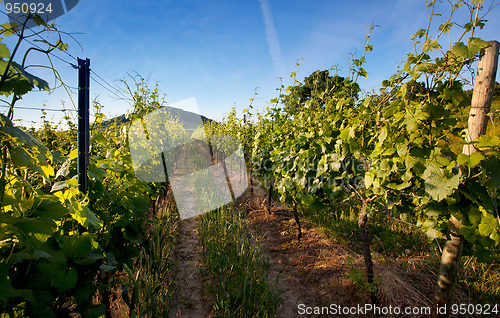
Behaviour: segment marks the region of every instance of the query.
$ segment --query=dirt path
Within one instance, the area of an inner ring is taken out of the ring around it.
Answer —
[[[354,267],[363,271],[364,267],[362,256],[341,245],[333,242],[320,230],[310,226],[302,220],[303,237],[299,243],[297,239],[297,229],[291,211],[282,205],[275,203],[270,215],[262,204],[265,193],[262,189],[254,188],[254,197],[245,199],[245,194],[239,202],[241,207],[247,211],[247,221],[255,236],[259,238],[262,254],[269,259],[269,281],[274,284],[278,282],[277,286],[281,300],[276,317],[284,318],[297,317],[330,317],[326,314],[318,314],[300,315],[301,308],[334,308],[356,307],[371,303],[366,292],[347,278],[349,271]],[[178,251],[175,257],[179,270],[177,281],[179,287],[177,307],[172,308],[170,317],[204,318],[213,316],[200,270],[202,266],[198,243],[197,222],[195,218],[181,221],[178,247]],[[429,293],[422,290],[416,290],[408,279],[411,273],[404,273],[392,265],[375,262],[375,274],[380,276],[382,283],[379,292],[381,305],[420,306],[429,305],[429,300],[420,292]],[[348,317],[375,317],[372,313],[357,314]],[[349,257],[353,259],[352,265],[346,261]],[[428,281],[433,282],[435,278],[429,276]],[[342,317],[346,316],[341,313],[335,316]]]
[[[263,255],[269,255],[269,281],[275,283],[277,280],[281,301],[278,311],[278,316],[283,318],[298,317],[299,305],[308,306],[329,306],[333,304],[339,304],[343,306],[355,305],[361,303],[368,303],[368,298],[359,295],[359,290],[346,277],[350,266],[346,266],[345,257],[351,255],[348,251],[326,239],[323,234],[305,225],[303,229],[304,238],[298,243],[296,237],[296,227],[294,226],[291,213],[281,206],[277,205],[273,208],[273,213],[269,214],[259,205],[262,200],[262,190],[255,188],[253,198],[245,201],[249,208],[248,221],[255,234],[261,238],[260,242]],[[210,317],[211,313],[200,272],[201,267],[200,250],[198,243],[197,223],[194,218],[181,221],[178,250],[175,258],[179,269],[177,280],[179,288],[179,296],[178,306],[172,309],[170,317]],[[353,255],[360,263],[361,259],[360,255]],[[305,315],[309,317],[324,317],[321,315]]]
[[[274,281],[278,278],[280,296],[282,301],[278,311],[278,317],[298,317],[299,306],[329,306],[333,304],[340,304],[345,306],[368,302],[368,299],[359,296],[355,287],[352,283],[346,279],[349,267],[345,261],[346,252],[324,240],[318,233],[311,229],[304,228],[302,242],[297,244],[295,228],[291,224],[289,217],[281,215],[266,215],[262,213],[252,213],[250,222],[264,234],[261,246],[263,252],[269,255],[269,264],[270,278]],[[320,315],[308,315],[308,317],[323,317]]]
[[[248,191],[237,202],[247,210],[247,220],[255,235],[260,238],[262,254],[269,257],[269,281],[277,284],[281,300],[276,317],[329,317],[325,313],[301,315],[305,308],[335,308],[356,307],[371,303],[365,291],[346,277],[353,268],[364,270],[364,264],[361,256],[345,247],[333,242],[322,231],[309,226],[302,219],[303,237],[299,243],[296,234],[297,229],[290,209],[277,203],[273,205],[271,214],[267,212],[262,203],[267,195],[262,188],[253,187],[253,191]],[[213,316],[207,297],[201,272],[202,267],[196,218],[191,218],[181,221],[177,252],[175,259],[179,269],[177,280],[178,289],[177,306],[172,308],[170,317],[204,318]],[[380,287],[382,304],[416,305],[428,303],[428,299],[417,290],[412,289],[396,269],[376,262],[374,274],[379,275],[383,283]],[[184,209],[196,211],[193,203],[194,189],[186,187],[182,191],[189,199],[185,199]],[[181,175],[189,172],[182,169],[188,167],[191,158],[186,157],[179,169],[174,170]],[[349,315],[349,317],[373,317],[368,312],[357,315]],[[341,311],[337,316],[344,316]],[[352,258],[352,264],[347,261]]]
[[[346,278],[350,267],[346,262],[346,256],[352,256],[361,266],[361,257],[327,239],[324,234],[303,224],[303,237],[299,243],[297,239],[297,231],[291,211],[287,211],[283,206],[275,205],[272,209],[272,214],[267,213],[263,206],[258,207],[258,202],[262,202],[264,194],[262,189],[254,189],[255,197],[250,207],[247,219],[251,227],[260,238],[260,242],[263,255],[269,255],[269,278],[274,283],[278,277],[278,287],[282,301],[278,309],[278,318],[300,317],[299,306],[328,306],[332,304],[346,306],[352,306],[369,302],[368,297],[359,295],[359,290],[351,281]],[[327,315],[304,315],[308,317],[327,317]]]
[[[269,278],[272,283],[278,279],[278,288],[282,301],[278,309],[278,317],[331,317],[332,315],[322,314],[299,315],[299,309],[307,307],[332,307],[339,308],[363,306],[370,303],[367,292],[347,278],[349,272],[353,267],[364,272],[364,264],[362,256],[346,247],[334,242],[321,230],[308,225],[305,220],[301,219],[303,237],[299,243],[297,239],[297,229],[291,210],[274,201],[269,215],[263,203],[266,194],[263,189],[254,188],[254,197],[247,201],[247,220],[256,235],[260,237],[261,253],[269,256]],[[381,302],[380,306],[430,306],[431,302],[427,295],[432,295],[436,275],[419,273],[416,281],[411,280],[414,271],[402,272],[397,264],[382,263],[375,260],[375,275],[380,278],[381,283],[377,294]],[[366,312],[352,315],[333,315],[340,317],[377,317],[372,313]],[[352,263],[348,263],[347,258],[352,258]]]
[[[178,251],[175,257],[179,270],[176,280],[179,288],[178,295],[177,307],[171,309],[170,317],[201,318],[210,317],[211,310],[205,297],[203,280],[200,272],[201,266],[200,250],[198,244],[197,222],[194,218],[181,221],[179,240]]]

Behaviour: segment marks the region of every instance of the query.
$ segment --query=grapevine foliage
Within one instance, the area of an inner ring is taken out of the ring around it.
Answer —
[[[73,311],[90,317],[104,314],[104,305],[93,305],[91,301],[98,288],[104,287],[110,274],[123,269],[125,264],[132,269],[134,256],[139,254],[138,244],[142,239],[144,218],[150,198],[158,193],[162,186],[143,182],[136,178],[128,149],[126,122],[102,123],[103,117],[100,113],[93,126],[88,174],[90,181],[88,196],[79,191],[76,173],[77,159],[75,124],[67,118],[70,130],[60,130],[46,122],[41,130],[29,132],[13,124],[12,119],[16,101],[34,89],[50,89],[46,81],[26,71],[29,53],[36,52],[47,55],[54,49],[66,50],[67,46],[58,41],[55,45],[45,41],[48,47],[47,51],[27,50],[22,58],[22,63],[15,62],[20,51],[12,51],[0,42],[0,94],[11,99],[9,113],[0,115],[0,154],[1,158],[0,193],[0,313],[13,317],[24,316],[43,317],[67,316]],[[140,82],[137,92],[131,92],[136,101],[136,114],[150,107],[158,107],[159,99],[156,91],[149,91],[144,82]],[[28,36],[24,34],[24,26],[8,23],[1,26],[0,35],[5,36],[15,36],[20,44]],[[37,20],[47,31],[59,33],[53,25],[47,25]]]
[[[465,143],[463,109],[470,105],[470,97],[462,88],[467,82],[462,73],[489,44],[477,37],[475,32],[484,26],[485,20],[477,14],[482,10],[481,1],[451,3],[449,18],[438,26],[418,30],[412,37],[415,50],[409,54],[401,70],[385,81],[379,93],[363,94],[355,79],[368,76],[362,66],[366,61],[365,54],[374,49],[367,40],[362,58],[352,58],[349,77],[327,71],[315,71],[299,83],[293,72],[294,85],[287,87],[281,86],[279,95],[265,112],[258,112],[250,105],[243,119],[238,119],[234,110],[220,123],[206,123],[206,135],[232,135],[241,139],[254,177],[266,184],[274,179],[282,202],[293,202],[310,210],[329,209],[343,203],[361,205],[360,212],[386,214],[418,225],[432,241],[446,238],[448,221],[453,214],[462,224],[458,232],[468,241],[466,252],[484,260],[500,245],[500,230],[498,205],[500,181],[500,138],[493,134],[485,134],[473,142],[478,151],[468,156],[456,151],[453,143]],[[67,46],[60,39],[55,43],[44,42],[48,51],[27,50],[19,63],[18,53],[0,42],[0,95],[10,99],[8,114],[0,114],[0,311],[11,316],[44,316],[69,315],[68,301],[76,304],[76,312],[100,315],[104,309],[89,302],[98,287],[94,281],[105,273],[133,267],[132,260],[139,252],[137,245],[142,239],[141,225],[150,198],[161,190],[162,185],[142,182],[135,177],[129,152],[126,122],[103,123],[99,114],[93,129],[89,170],[90,186],[88,195],[83,195],[78,189],[74,130],[59,132],[48,124],[39,132],[18,128],[12,121],[16,101],[34,89],[50,90],[48,82],[26,71],[27,56],[34,52],[46,54],[55,49],[65,50]],[[130,119],[136,119],[162,105],[157,90],[149,90],[140,77],[134,93],[128,86],[136,107]],[[16,36],[20,44],[26,37],[23,25],[3,24],[0,30],[1,37]],[[470,21],[450,22],[458,10],[469,10]],[[437,17],[435,0],[428,3],[431,21]],[[53,25],[46,25],[38,18],[38,23],[47,30],[57,32]],[[441,38],[449,34],[449,48],[444,48]],[[452,44],[452,27],[461,32]],[[205,137],[200,130],[194,134]]]
[[[252,117],[257,119],[243,122],[235,118],[227,118],[224,127],[236,126],[233,133],[243,137],[253,164],[254,176],[267,185],[273,177],[282,202],[297,202],[306,209],[317,210],[334,209],[340,203],[356,204],[356,200],[366,201],[368,215],[378,213],[401,219],[419,226],[431,240],[446,239],[450,215],[454,216],[462,222],[459,232],[468,242],[466,252],[484,261],[488,260],[491,252],[500,246],[500,233],[498,204],[500,172],[499,158],[500,139],[491,132],[472,142],[479,151],[468,156],[455,150],[466,143],[464,128],[468,125],[463,110],[470,106],[470,96],[462,88],[469,82],[463,73],[489,44],[475,35],[485,25],[485,19],[478,14],[484,9],[479,2],[452,2],[446,19],[445,13],[437,14],[438,4],[430,0],[428,7],[431,19],[428,28],[417,31],[412,37],[415,50],[410,53],[399,71],[384,82],[379,92],[361,94],[356,78],[368,75],[362,66],[366,61],[365,54],[374,49],[367,41],[363,57],[351,59],[350,76],[344,77],[326,70],[313,72],[300,83],[292,72],[294,84],[288,87],[281,86],[279,95],[267,110]],[[451,22],[460,10],[468,11],[471,20]],[[445,16],[445,22],[432,28],[438,16]],[[449,33],[451,28],[459,33],[456,42],[452,44],[453,33]],[[449,49],[442,47],[449,41]],[[254,109],[249,107],[247,114]]]

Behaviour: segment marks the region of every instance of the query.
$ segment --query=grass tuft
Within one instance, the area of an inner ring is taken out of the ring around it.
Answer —
[[[177,269],[172,259],[175,248],[176,235],[179,224],[178,214],[175,208],[168,204],[169,199],[165,199],[164,206],[160,208],[148,223],[145,239],[141,244],[140,253],[137,259],[133,271],[125,266],[125,270],[128,275],[127,291],[124,298],[130,309],[130,317],[168,317],[174,300],[175,286],[174,280],[177,273]]]
[[[212,306],[217,317],[275,317],[279,297],[274,287],[268,281],[268,261],[262,257],[259,245],[253,237],[247,225],[236,211],[229,208],[221,208],[201,216],[199,224],[200,244],[202,248],[202,257],[204,262],[206,279],[208,290],[214,295]]]

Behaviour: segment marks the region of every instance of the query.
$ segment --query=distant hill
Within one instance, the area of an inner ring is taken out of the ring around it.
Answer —
[[[161,106],[168,110],[172,116],[180,119],[183,123],[184,129],[189,130],[193,130],[197,128],[199,124],[200,116],[203,123],[214,121],[202,115],[169,106]],[[100,126],[104,128],[108,127],[114,124],[127,123],[131,121],[125,115],[121,115],[116,117],[109,120],[104,121]]]

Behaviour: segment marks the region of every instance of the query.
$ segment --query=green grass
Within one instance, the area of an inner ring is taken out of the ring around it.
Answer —
[[[172,304],[175,299],[175,277],[177,273],[177,269],[172,259],[172,256],[175,250],[175,243],[176,235],[179,223],[178,215],[175,208],[167,208],[163,207],[152,220],[149,221],[151,226],[145,235],[146,239],[142,242],[139,256],[135,263],[134,270],[125,268],[129,278],[128,285],[130,288],[130,292],[123,296],[130,309],[130,317],[168,317]]]
[[[384,257],[393,258],[403,255],[410,257],[421,255],[425,255],[429,253],[431,246],[428,242],[426,236],[417,227],[395,219],[390,219],[386,216],[377,213],[368,219],[368,226],[371,239],[371,251],[377,253]],[[316,226],[324,229],[331,238],[362,255],[363,250],[358,223],[358,213],[360,208],[356,201],[348,205],[343,205],[331,210],[313,211],[305,209],[301,210],[302,215]]]
[[[274,286],[268,282],[268,262],[261,254],[260,248],[239,213],[229,208],[221,208],[201,216],[199,224],[200,242],[205,269],[204,274],[208,289],[213,296],[212,306],[217,317],[275,317],[279,298]]]
[[[371,250],[386,260],[396,260],[402,257],[411,258],[419,256],[425,258],[436,273],[439,268],[439,251],[436,242],[429,243],[426,236],[417,227],[376,214],[367,221],[371,239]],[[466,255],[462,257],[460,270],[458,276],[458,289],[466,294],[471,303],[494,304],[500,299],[500,254],[494,250],[493,260],[487,263],[481,263],[474,257]],[[363,250],[357,219],[357,213],[359,206],[354,202],[350,205],[344,205],[334,210],[313,211],[304,210],[299,212],[315,226],[322,228],[332,238],[339,243],[348,247],[361,255]]]
[[[478,262],[475,257],[466,256],[462,257],[462,265],[458,274],[459,280],[458,285],[461,290],[465,291],[473,303],[492,304],[497,304],[500,297],[500,255],[496,255],[491,262],[485,263]]]

